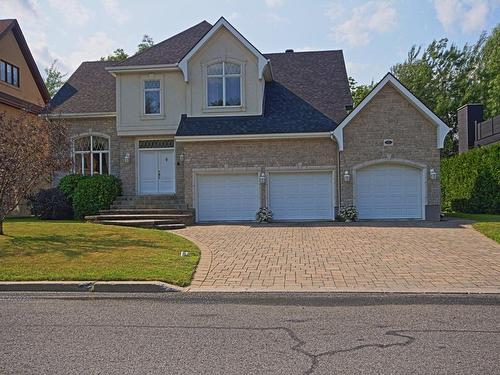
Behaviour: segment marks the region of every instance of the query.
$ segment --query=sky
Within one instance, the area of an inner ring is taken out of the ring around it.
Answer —
[[[289,48],[299,51],[343,49],[348,74],[362,84],[380,80],[393,64],[404,61],[412,45],[426,45],[434,39],[447,38],[459,46],[476,42],[482,31],[490,32],[500,21],[500,0],[373,0],[369,1],[351,0],[176,0],[4,0],[0,0],[0,18],[17,18],[41,72],[56,59],[58,68],[69,76],[83,61],[96,60],[111,53],[117,48],[124,48],[129,54],[134,53],[143,35],[148,33],[157,43],[203,20],[214,24],[222,15],[263,53],[282,52]]]

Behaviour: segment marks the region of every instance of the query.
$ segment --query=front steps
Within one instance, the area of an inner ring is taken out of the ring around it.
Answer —
[[[91,222],[108,225],[115,225],[146,228],[152,228],[164,230],[183,228],[193,223],[193,210],[188,209],[184,201],[175,196],[169,195],[156,195],[154,196],[120,196],[114,201],[109,210],[101,210],[99,215],[86,216],[85,219]]]

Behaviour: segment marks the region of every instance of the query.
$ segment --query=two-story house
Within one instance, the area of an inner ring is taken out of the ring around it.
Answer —
[[[111,173],[121,178],[125,197],[113,207],[146,208],[145,202],[174,202],[194,211],[197,222],[254,220],[258,207],[270,207],[276,220],[333,220],[340,206],[356,205],[361,219],[417,219],[440,220],[439,155],[448,127],[390,74],[386,75],[361,104],[349,113],[352,103],[342,51],[293,52],[263,54],[222,17],[213,25],[204,21],[122,62],[83,62],[51,102],[51,116],[66,118],[71,125],[74,171],[81,174]]]

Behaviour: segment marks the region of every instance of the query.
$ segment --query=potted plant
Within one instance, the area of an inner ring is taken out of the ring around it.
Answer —
[[[342,221],[349,222],[353,221],[357,221],[358,217],[358,212],[355,206],[349,206],[345,207],[341,207],[339,214],[339,217],[343,219]]]
[[[256,221],[259,223],[268,223],[272,221],[273,216],[273,212],[267,207],[261,207],[256,214]]]

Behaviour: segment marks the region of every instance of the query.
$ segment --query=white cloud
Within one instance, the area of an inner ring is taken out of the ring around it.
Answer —
[[[125,10],[124,6],[119,4],[117,0],[104,0],[104,8],[106,12],[117,24],[122,25],[127,22],[130,18],[130,14]]]
[[[371,1],[360,6],[353,8],[349,18],[348,19],[332,28],[332,36],[337,40],[341,42],[345,42],[352,46],[360,46],[368,44],[375,33],[381,34],[393,30],[397,25],[397,13],[392,3],[385,1]],[[335,5],[327,10],[327,14],[333,22],[337,23],[341,19],[340,14],[343,12]]]
[[[87,24],[91,17],[90,11],[78,0],[49,0],[50,6],[63,16],[63,17],[68,24],[80,26]]]
[[[104,32],[97,32],[86,38],[79,38],[75,45],[74,51],[67,57],[65,61],[72,69],[76,69],[83,61],[98,60],[100,57],[109,55],[115,48],[116,50],[117,43]]]
[[[459,27],[462,32],[468,33],[478,31],[480,31],[485,28],[488,16],[499,3],[497,0],[434,0],[434,6],[438,20],[446,31],[451,31],[455,29],[455,27]]]
[[[266,5],[271,8],[279,7],[283,5],[284,5],[284,0],[265,0]]]
[[[286,22],[288,19],[281,16],[277,14],[273,13],[267,13],[269,14],[265,14],[265,17],[268,22],[273,23],[279,23]]]
[[[232,13],[227,17],[229,21],[234,22],[236,20],[240,18],[240,14],[238,12],[234,12]]]

